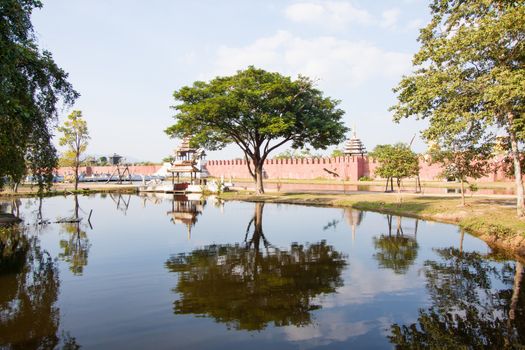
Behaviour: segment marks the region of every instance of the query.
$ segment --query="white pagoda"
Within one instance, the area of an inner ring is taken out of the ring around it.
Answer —
[[[358,155],[362,156],[366,155],[367,152],[365,147],[362,141],[356,136],[355,126],[354,129],[352,136],[345,144],[343,152],[345,156],[358,156]]]

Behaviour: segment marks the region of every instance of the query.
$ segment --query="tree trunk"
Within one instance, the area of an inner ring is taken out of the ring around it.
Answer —
[[[79,178],[78,174],[79,170],[79,160],[78,155],[75,160],[75,176],[74,189],[75,191],[78,190],[78,184]]]
[[[525,212],[524,191],[522,177],[520,156],[518,146],[518,142],[515,133],[513,129],[514,119],[513,113],[508,113],[507,117],[509,122],[508,132],[509,134],[511,146],[511,151],[513,159],[514,169],[515,182],[516,186],[517,208],[517,216],[521,217],[525,216]]]
[[[263,170],[262,161],[260,164],[256,164],[254,165],[255,179],[255,190],[257,195],[259,195],[264,194],[263,177]]]
[[[398,195],[398,202],[400,203],[402,202],[401,195],[401,181],[398,177],[397,181]]]
[[[461,192],[462,202],[462,206],[463,206],[467,205],[465,203],[465,192],[464,185],[464,181],[461,177],[460,181],[461,185]]]

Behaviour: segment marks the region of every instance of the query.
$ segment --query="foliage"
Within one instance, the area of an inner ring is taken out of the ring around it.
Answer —
[[[56,151],[51,142],[52,133],[51,128],[57,116],[59,101],[70,106],[78,96],[67,79],[67,74],[55,64],[50,51],[39,51],[30,17],[33,9],[43,7],[40,0],[3,0],[0,5],[0,70],[1,74],[0,95],[0,188],[7,175],[16,183],[20,182],[27,171],[31,172],[38,181],[40,190],[51,183],[53,171],[56,165]]]
[[[319,158],[323,156],[319,154],[312,154],[310,150],[308,149],[289,149],[285,151],[280,153],[273,158],[276,159],[296,159],[315,158]]]
[[[358,181],[373,181],[373,179],[368,176],[363,176],[359,178]]]
[[[471,194],[478,191],[479,190],[479,186],[478,188],[477,184],[473,183],[471,185],[470,183],[468,187]]]
[[[102,166],[103,166],[108,164],[108,159],[106,158],[108,157],[102,156],[98,159],[98,163]]]
[[[341,120],[344,112],[337,108],[338,101],[323,96],[321,91],[315,88],[313,81],[300,75],[297,80],[250,66],[245,71],[239,71],[234,76],[218,77],[208,82],[197,81],[191,86],[183,87],[174,93],[174,99],[180,103],[173,107],[178,113],[174,116],[178,122],[165,130],[168,135],[181,138],[192,134],[192,144],[212,150],[220,149],[229,143],[235,143],[244,153],[246,159],[252,161],[253,167],[247,161],[249,170],[256,184],[257,193],[263,193],[263,165],[271,151],[291,141],[291,148],[299,149],[309,145],[316,149],[324,149],[329,145],[341,142],[347,129]]]
[[[518,205],[518,215],[523,215],[524,206],[522,177],[518,146],[519,140],[525,140],[525,122],[522,116],[525,109],[525,20],[525,7],[522,1],[472,0],[433,0],[431,4],[432,21],[420,31],[419,41],[422,46],[413,61],[416,69],[413,74],[404,77],[394,90],[398,95],[398,104],[393,107],[395,121],[412,116],[423,119],[429,119],[429,126],[422,134],[428,140],[438,140],[443,133],[452,135],[470,132],[468,127],[474,123],[480,125],[480,131],[487,134],[495,127],[501,127],[508,133],[516,171],[514,175],[516,181]]]
[[[172,163],[174,161],[174,157],[170,155],[171,156],[167,156],[162,159],[162,162],[165,163]]]
[[[331,154],[332,159],[333,158],[340,157],[344,156],[344,154],[343,150],[338,149],[334,149]]]
[[[377,145],[369,155],[380,163],[374,172],[379,176],[385,178],[398,178],[398,188],[400,185],[400,180],[404,178],[418,175],[419,171],[419,158],[417,154],[412,151],[408,145],[401,143],[393,145]]]
[[[430,149],[431,163],[440,163],[443,169],[441,176],[448,179],[452,179],[461,182],[461,192],[463,205],[465,205],[465,194],[464,183],[468,183],[468,178],[477,179],[483,177],[492,169],[493,150],[493,138],[489,135],[483,135],[482,128],[478,122],[471,122],[466,131],[450,134],[446,132],[441,134],[438,138],[438,142],[433,145]]]
[[[59,140],[60,146],[67,146],[66,150],[61,158],[62,164],[66,166],[70,166],[75,168],[75,190],[78,190],[78,169],[82,161],[79,157],[85,152],[90,138],[86,122],[82,117],[81,111],[76,110],[69,114],[64,124],[58,128],[59,132],[63,133]]]

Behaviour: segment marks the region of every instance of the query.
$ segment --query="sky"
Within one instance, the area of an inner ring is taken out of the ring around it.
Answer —
[[[406,119],[395,125],[388,109],[396,100],[392,91],[403,75],[411,73],[413,56],[419,47],[417,40],[419,29],[429,21],[429,0],[332,0],[323,1],[251,0],[44,0],[44,7],[33,12],[32,20],[40,47],[51,52],[57,64],[69,74],[69,80],[81,95],[73,107],[63,110],[58,118],[60,124],[72,110],[81,110],[89,128],[91,139],[87,153],[97,155],[121,154],[134,161],[159,161],[170,154],[180,141],[167,136],[163,130],[174,123],[173,92],[198,80],[208,81],[217,76],[231,75],[250,65],[296,78],[299,73],[314,79],[325,95],[341,101],[339,107],[345,111],[344,122],[349,128],[354,128],[368,150],[372,150],[377,144],[408,142],[416,135],[413,147],[418,152],[426,149],[418,134],[425,126],[424,122]],[[208,159],[230,159],[243,156],[234,145],[220,151],[208,152]],[[275,154],[288,149],[284,144]]]

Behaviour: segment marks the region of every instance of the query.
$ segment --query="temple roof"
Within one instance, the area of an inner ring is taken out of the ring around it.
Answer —
[[[356,132],[354,127],[354,131],[351,139],[348,140],[345,144],[344,149],[343,151],[345,155],[353,156],[354,155],[363,155],[367,153],[366,149],[362,141],[357,137]]]
[[[190,137],[187,136],[183,138],[181,144],[174,150],[176,156],[180,156],[181,154],[190,153],[195,153],[197,150],[195,148],[191,148],[190,145]]]

